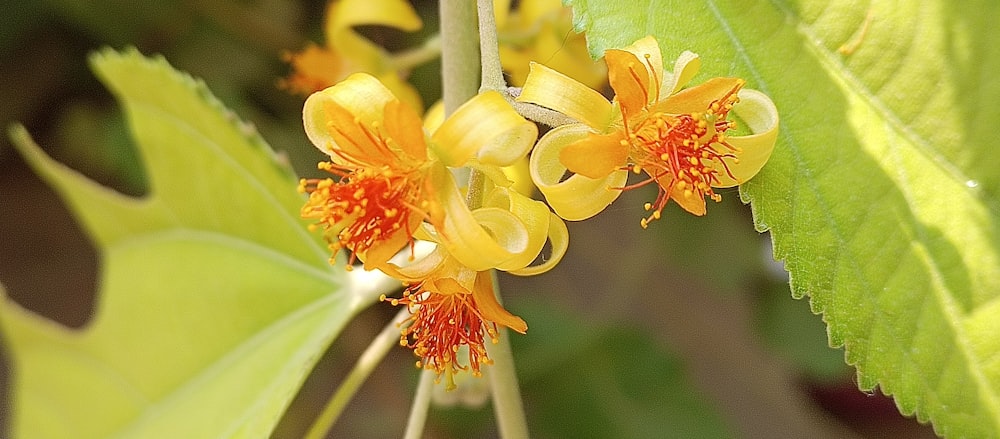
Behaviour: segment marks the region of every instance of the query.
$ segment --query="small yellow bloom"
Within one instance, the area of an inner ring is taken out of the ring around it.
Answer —
[[[587,49],[584,35],[573,30],[571,9],[563,6],[561,0],[521,0],[516,10],[511,10],[511,0],[494,0],[501,64],[510,77],[511,85],[518,86],[522,85],[527,77],[530,61],[541,62],[557,70],[565,72],[571,77],[592,88],[602,87],[607,82],[607,70],[604,64],[592,59]]]
[[[422,28],[422,22],[410,3],[404,0],[335,0],[328,5],[325,20],[325,44],[321,47],[310,43],[301,52],[285,54],[285,60],[291,64],[293,72],[279,84],[292,92],[305,95],[327,88],[343,80],[354,73],[362,72],[372,74],[404,102],[416,109],[422,109],[421,97],[412,86],[406,82],[402,73],[393,68],[390,53],[354,31],[356,26],[371,25],[385,26],[412,33]]]
[[[449,391],[455,387],[454,376],[458,371],[469,371],[476,376],[480,375],[481,366],[492,363],[484,347],[487,336],[494,344],[498,342],[498,324],[524,334],[528,327],[522,319],[508,312],[497,301],[493,290],[491,277],[488,272],[476,272],[462,265],[440,247],[420,262],[395,273],[408,285],[400,299],[381,298],[395,305],[406,305],[412,313],[408,323],[404,322],[401,334],[401,345],[411,347],[419,360],[416,366],[435,371],[439,380],[443,377],[447,380],[446,387]],[[467,347],[467,358],[458,358],[462,347]]]
[[[323,228],[334,254],[345,248],[352,252],[351,257],[365,261],[365,269],[384,268],[395,253],[418,238],[439,243],[466,266],[478,271],[496,268],[516,272],[527,268],[560,222],[543,204],[506,190],[502,167],[518,162],[526,155],[538,133],[535,125],[519,116],[498,92],[486,92],[471,99],[427,136],[419,116],[372,76],[359,73],[332,87],[311,95],[305,102],[303,113],[305,130],[312,143],[331,157],[319,167],[339,178],[302,179],[299,190],[310,193],[301,213]],[[448,167],[473,166],[502,183],[488,192],[482,207],[470,211]]]
[[[614,102],[609,102],[594,90],[541,65],[534,65],[518,101],[541,105],[563,113],[581,122],[554,128],[540,140],[531,157],[532,178],[557,213],[569,220],[585,219],[598,213],[619,196],[622,190],[656,182],[659,188],[658,198],[644,207],[652,214],[640,222],[643,227],[659,216],[670,199],[694,215],[705,214],[705,198],[721,199],[712,189],[738,185],[753,177],[769,158],[777,138],[778,114],[771,100],[760,92],[743,89],[744,80],[734,78],[714,78],[695,87],[680,90],[696,73],[700,62],[695,54],[686,52],[678,59],[672,76],[664,78],[659,48],[654,38],[647,37],[622,50],[614,49],[605,52],[610,83],[616,94]],[[753,134],[742,136],[730,135],[737,124],[728,118],[732,110],[748,125]],[[628,170],[647,173],[646,181],[630,186],[625,186]],[[565,171],[575,174],[564,180]]]

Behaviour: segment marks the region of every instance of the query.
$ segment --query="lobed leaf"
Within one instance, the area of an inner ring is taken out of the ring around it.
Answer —
[[[123,105],[149,180],[149,193],[140,198],[131,198],[99,185],[48,157],[34,144],[22,126],[10,130],[18,151],[69,205],[99,249],[101,260],[98,301],[93,319],[81,330],[68,329],[22,308],[8,299],[0,300],[0,327],[12,358],[13,432],[16,437],[34,438],[161,437],[263,437],[268,435],[316,360],[351,317],[376,298],[350,287],[340,270],[329,267],[327,250],[305,227],[297,212],[302,203],[294,174],[252,129],[223,107],[200,82],[175,71],[162,59],[147,59],[134,50],[120,52],[106,50],[91,56],[93,69]]]
[[[990,153],[995,122],[1000,119],[1000,83],[987,79],[1000,65],[1000,33],[990,31],[1000,4],[985,1],[925,2],[725,1],[626,0],[614,2],[570,0],[578,29],[587,32],[591,53],[597,57],[607,48],[622,47],[650,33],[659,39],[666,61],[689,49],[701,55],[703,70],[693,83],[715,76],[740,76],[772,97],[782,116],[781,134],[773,156],[762,172],[740,189],[744,200],[752,203],[757,229],[772,232],[776,258],[785,260],[795,297],[810,295],[812,309],[827,321],[831,344],[845,347],[847,362],[857,367],[859,385],[866,390],[877,386],[894,397],[902,412],[933,423],[937,433],[951,437],[1000,437],[1000,262],[997,232],[1000,157]]]

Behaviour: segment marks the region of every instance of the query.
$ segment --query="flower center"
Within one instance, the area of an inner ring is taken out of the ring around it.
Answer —
[[[321,162],[319,168],[341,177],[336,183],[333,179],[302,179],[298,189],[311,195],[301,211],[302,217],[317,219],[316,223],[309,227],[314,230],[321,225],[327,233],[336,232],[336,237],[326,236],[334,255],[344,247],[352,252],[348,266],[349,270],[359,253],[363,255],[378,243],[388,241],[403,232],[406,240],[412,247],[414,227],[425,218],[428,204],[424,196],[423,175],[418,169],[403,174],[387,168],[350,168],[328,162]]]
[[[738,86],[718,100],[713,101],[705,111],[684,114],[652,113],[628,128],[627,139],[630,149],[631,170],[636,173],[645,172],[650,179],[625,187],[630,190],[656,181],[659,190],[656,200],[643,206],[652,214],[639,222],[644,229],[650,222],[660,218],[662,210],[671,198],[685,200],[694,197],[701,199],[707,197],[718,202],[722,198],[711,188],[719,182],[718,174],[723,171],[732,176],[723,158],[736,159],[737,148],[725,142],[725,132],[735,127],[735,122],[725,119],[737,100]]]
[[[472,295],[463,293],[447,294],[425,290],[425,281],[409,286],[403,293],[403,297],[398,299],[388,299],[383,296],[381,301],[389,301],[394,307],[404,303],[412,314],[409,318],[410,324],[401,330],[400,345],[412,348],[415,355],[422,359],[416,363],[417,367],[435,371],[439,381],[443,375],[447,379],[446,390],[455,389],[454,374],[458,371],[471,370],[474,376],[481,376],[480,367],[484,364],[491,364],[484,345],[484,330],[494,344],[498,342],[496,324],[483,319]],[[468,365],[459,364],[457,356],[462,345],[468,346]]]

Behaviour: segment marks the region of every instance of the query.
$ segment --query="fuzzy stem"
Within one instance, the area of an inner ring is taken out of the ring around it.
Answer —
[[[314,421],[304,438],[309,439],[321,439],[327,436],[328,432],[353,396],[371,373],[393,346],[398,345],[400,334],[399,324],[404,321],[410,314],[408,310],[403,308],[376,337],[361,355],[348,375],[328,402],[321,413]]]
[[[431,400],[433,387],[434,387],[436,376],[432,370],[424,369],[421,373],[420,378],[405,430],[404,439],[420,439],[424,428]]]
[[[442,65],[443,99],[446,115],[449,115],[478,92],[479,84],[479,55],[477,11],[474,4],[467,0],[440,0],[440,7],[442,47]]]
[[[478,15],[480,40],[479,44],[481,56],[481,72],[482,78],[479,92],[493,90],[502,92],[506,91],[507,85],[503,75],[499,54],[497,32],[493,1],[479,0],[477,10]]]
[[[509,339],[509,331],[503,327],[498,328],[498,344],[485,343],[487,353],[494,364],[489,368],[483,370],[490,381],[494,410],[501,438],[529,438],[529,432],[514,365],[514,361]],[[491,272],[494,291],[497,293],[499,302],[499,289],[496,270]]]

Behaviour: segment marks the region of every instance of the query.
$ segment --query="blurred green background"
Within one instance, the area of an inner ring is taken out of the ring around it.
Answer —
[[[564,262],[548,274],[531,278],[501,277],[505,305],[529,323],[529,333],[512,337],[532,433],[541,438],[624,437],[934,437],[931,428],[900,416],[890,398],[858,392],[852,370],[843,364],[843,351],[828,348],[821,318],[810,313],[807,301],[791,300],[786,273],[771,258],[768,236],[754,232],[748,206],[741,205],[737,190],[722,190],[723,203],[709,205],[709,215],[697,218],[668,207],[662,220],[643,231],[639,226],[643,202],[655,197],[654,188],[631,191],[594,220],[570,224],[572,244]],[[146,55],[161,54],[176,68],[205,80],[211,90],[241,117],[254,123],[275,150],[284,152],[301,175],[312,174],[321,156],[302,134],[300,114],[303,98],[278,89],[277,80],[289,72],[281,53],[301,49],[307,41],[321,42],[324,1],[74,0],[7,0],[0,18],[0,121],[5,127],[16,120],[24,123],[51,155],[96,180],[133,196],[145,193],[144,174],[114,100],[87,69],[87,54],[103,46],[135,46]],[[94,307],[98,256],[59,200],[23,163],[4,136],[0,141],[0,280],[10,297],[27,307],[71,327],[85,326]],[[395,348],[360,392],[329,437],[383,438],[402,434],[417,374],[410,351]],[[386,305],[378,305],[360,315],[322,358],[273,436],[278,439],[299,437],[356,358],[395,311]],[[497,437],[488,403],[483,407],[435,407],[424,437],[433,438]],[[419,1],[414,3],[425,22],[425,30],[413,35],[375,27],[361,30],[392,50],[416,45],[437,31],[437,2]],[[414,71],[411,78],[427,103],[441,96],[438,65],[433,62]],[[9,422],[10,365],[0,350],[0,425]],[[463,388],[475,394],[474,383]]]

